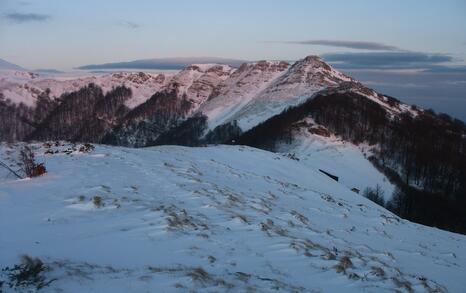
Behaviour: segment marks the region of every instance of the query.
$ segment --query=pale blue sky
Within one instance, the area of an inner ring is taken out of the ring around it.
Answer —
[[[151,58],[207,56],[234,58],[247,60],[270,59],[295,60],[310,54],[322,55],[326,60],[332,60],[334,66],[371,84],[376,88],[410,102],[422,100],[419,104],[436,108],[466,120],[466,79],[466,0],[386,0],[322,1],[300,0],[281,1],[275,0],[172,0],[168,1],[144,0],[85,0],[75,1],[53,0],[0,0],[0,58],[30,69],[49,68],[68,70],[81,65]],[[424,72],[416,75],[398,72],[419,69]],[[432,85],[432,81],[439,80],[441,84]],[[451,101],[445,106],[442,101]]]
[[[435,53],[445,53],[459,59],[466,59],[466,1],[390,0],[322,1],[298,0],[290,1],[256,0],[215,1],[211,0],[140,1],[116,0],[86,0],[74,1],[52,0],[0,0],[0,12],[2,17],[0,25],[0,57],[25,67],[34,68],[52,67],[59,69],[66,69],[85,64],[162,57],[197,56],[212,56],[238,58],[250,60],[263,59],[296,59],[312,53],[319,54],[329,52],[349,51],[348,49],[306,45],[271,43],[270,41],[336,40],[378,42],[408,50]],[[13,20],[7,17],[14,13],[42,15],[48,17],[42,20]]]

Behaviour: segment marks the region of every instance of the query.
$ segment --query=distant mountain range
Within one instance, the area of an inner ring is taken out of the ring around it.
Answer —
[[[26,71],[28,70],[20,66],[9,62],[3,59],[0,59],[0,70],[11,70],[22,71]]]
[[[65,72],[59,70],[53,69],[37,69],[35,70],[34,71],[34,72],[48,74],[61,74]]]
[[[30,70],[20,66],[16,64],[14,64],[3,59],[0,59],[0,70],[6,71],[10,71],[27,72],[27,71],[36,73],[51,74],[60,74],[65,72],[54,69],[40,69]]]
[[[126,69],[149,70],[157,69],[162,70],[177,70],[182,69],[192,64],[226,64],[235,67],[239,67],[242,63],[246,62],[245,60],[211,57],[178,57],[176,58],[165,58],[145,59],[123,62],[116,62],[101,64],[94,64],[77,67],[77,69],[86,70],[116,69]]]
[[[233,67],[237,67],[248,61],[244,60],[227,58],[213,57],[174,57],[170,58],[163,58],[145,59],[123,62],[115,62],[100,64],[91,64],[77,67],[76,69],[85,70],[91,70],[93,71],[98,70],[124,69],[143,70],[180,70],[192,64],[225,64]],[[0,70],[30,71],[47,74],[47,73],[54,74],[64,73],[63,72],[55,69],[42,69],[30,70],[2,59],[0,59]]]

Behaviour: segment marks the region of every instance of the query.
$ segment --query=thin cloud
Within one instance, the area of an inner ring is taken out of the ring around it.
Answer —
[[[43,22],[48,21],[51,17],[52,16],[46,14],[28,13],[24,13],[12,12],[14,13],[10,13],[4,14],[4,18],[14,23],[38,22]]]
[[[140,27],[140,25],[136,23],[131,21],[126,21],[122,20],[118,22],[119,25],[130,29],[136,29]]]
[[[118,62],[102,64],[93,64],[77,67],[77,69],[86,70],[116,69],[140,69],[138,70],[152,69],[177,70],[182,69],[191,64],[209,64],[214,63],[223,64],[227,64],[233,67],[238,67],[246,61],[237,59],[213,57],[176,57],[172,58],[164,58],[146,59],[123,62]]]
[[[345,48],[366,50],[383,51],[400,51],[401,49],[395,46],[387,45],[382,43],[362,41],[354,41],[332,40],[306,40],[302,41],[294,41],[280,42],[288,44],[311,45],[315,45],[335,47],[340,47]]]
[[[385,69],[383,70],[368,70],[340,69],[345,73],[383,94],[389,95],[400,99],[409,104],[416,104],[425,108],[433,108],[437,111],[449,113],[449,114],[466,122],[466,114],[464,110],[466,105],[466,98],[464,94],[466,91],[466,70],[463,72],[444,67],[444,71],[440,72],[435,70],[426,70],[418,71],[414,74],[401,74],[397,71]]]
[[[422,69],[449,68],[443,65],[455,61],[452,57],[446,54],[432,54],[420,52],[409,52],[379,52],[357,53],[337,53],[323,54],[322,57],[327,61],[333,64],[338,68],[365,69],[413,69],[418,68]]]

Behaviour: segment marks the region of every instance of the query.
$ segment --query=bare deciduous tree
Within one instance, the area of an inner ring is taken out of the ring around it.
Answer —
[[[19,160],[19,165],[21,166],[21,170],[25,173],[27,177],[36,177],[42,175],[46,173],[46,169],[43,163],[36,163],[34,153],[29,146],[24,146],[22,150],[20,151]]]

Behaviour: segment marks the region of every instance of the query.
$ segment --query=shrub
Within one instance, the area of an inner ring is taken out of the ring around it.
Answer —
[[[22,150],[20,151],[19,160],[19,166],[20,164],[22,170],[26,175],[28,177],[36,177],[42,175],[46,173],[46,169],[44,164],[42,163],[38,163],[35,161],[35,157],[34,153],[29,146],[24,146]]]
[[[95,148],[94,145],[93,145],[89,143],[86,143],[79,148],[79,152],[86,153],[92,152]]]
[[[54,279],[47,281],[43,274],[47,269],[43,262],[38,258],[34,258],[24,254],[21,258],[21,263],[11,268],[7,267],[1,270],[7,274],[7,278],[4,282],[0,282],[0,292],[2,292],[1,288],[2,284],[6,284],[11,288],[15,288],[16,290],[20,290],[28,288],[35,288],[37,291],[44,287],[49,285]]]
[[[101,196],[94,196],[93,199],[93,204],[98,208],[102,207],[103,205],[103,201]]]
[[[348,256],[343,256],[340,260],[338,264],[335,267],[337,273],[345,273],[346,275],[346,270],[349,268],[353,267],[353,264],[351,260]]]

